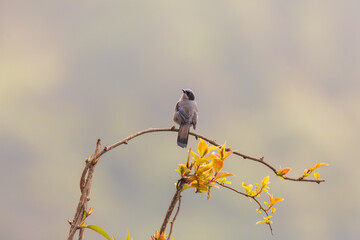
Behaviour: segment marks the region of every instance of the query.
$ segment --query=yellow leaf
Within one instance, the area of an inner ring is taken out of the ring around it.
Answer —
[[[271,209],[271,213],[275,213],[276,209],[277,208],[272,207]]]
[[[286,175],[291,169],[292,168],[287,168],[281,169],[281,166],[277,173],[278,176],[282,176],[281,177]]]
[[[270,215],[264,218],[266,224],[272,224],[272,221],[268,220],[273,217],[271,216],[273,215]]]
[[[275,198],[271,195],[268,193],[268,194],[270,201],[270,206],[267,208],[269,209],[277,203],[284,200],[283,198]]]
[[[165,232],[164,232],[160,235],[159,240],[167,240],[167,238],[165,234]]]
[[[220,159],[216,158],[212,161],[213,168],[215,172],[216,173],[220,172],[222,170],[224,163],[224,161]]]
[[[222,159],[224,159],[226,146],[226,140],[223,145],[221,147],[219,152],[221,160]]]
[[[321,179],[320,174],[318,172],[314,172],[314,177],[317,179]]]
[[[191,155],[192,155],[195,161],[200,158],[196,153],[191,150],[189,150]]]
[[[196,188],[197,191],[202,192],[206,192],[208,188],[204,183],[204,181],[200,181],[194,180],[195,181],[191,182],[190,187]]]
[[[197,172],[196,171],[197,175],[204,175],[203,177],[207,176],[212,170],[212,164],[210,163],[205,165],[204,165],[200,167],[199,168]]]
[[[214,187],[218,189],[219,189],[221,188],[217,185],[213,185],[215,184],[211,183],[207,185],[210,187]]]
[[[327,166],[329,164],[325,163],[319,163],[309,169],[311,171],[312,171],[318,168],[323,166]]]
[[[328,163],[318,163],[320,164],[316,164],[317,169],[319,167],[325,166],[328,166]]]
[[[154,236],[157,240],[159,238],[160,234],[158,230],[157,229]]]
[[[109,240],[111,240],[111,238],[107,232],[102,228],[98,226],[93,225],[90,225],[86,226],[86,227],[95,231],[102,235]]]
[[[260,196],[258,191],[257,190],[253,190],[249,195],[255,196],[259,197]]]
[[[281,198],[274,198],[272,202],[271,203],[272,206],[279,202],[283,201],[285,199]]]
[[[261,189],[263,190],[269,187],[267,186],[270,182],[269,181],[269,176],[267,176],[265,177],[264,178],[261,183]]]
[[[82,220],[85,220],[88,215],[87,214],[86,208],[84,207],[83,217]]]
[[[220,159],[225,160],[228,156],[234,152],[235,151],[227,151],[226,153],[226,143],[225,141],[224,145],[222,145],[220,149],[218,149]]]
[[[198,158],[198,160],[197,158],[195,162],[197,166],[199,166],[203,164],[204,163],[209,163],[209,161],[205,158]]]
[[[219,146],[211,146],[209,147],[208,145],[208,152],[210,152],[211,151],[219,148]]]
[[[225,153],[224,156],[223,160],[225,160],[228,156],[234,152],[235,151],[229,151]]]
[[[199,170],[202,169],[204,170],[202,171],[207,170],[212,168],[212,163],[207,163],[209,164],[204,164],[199,167]]]
[[[190,171],[185,164],[179,164],[178,167],[179,165],[179,169],[175,170],[178,172],[183,176],[184,174]]]
[[[200,141],[198,145],[198,152],[200,155],[200,157],[204,157],[208,152],[208,146],[206,142],[202,139],[200,139]]]
[[[223,177],[234,176],[234,174],[225,172],[219,172],[216,176],[217,180],[218,179]]]
[[[131,239],[129,233],[127,233],[127,235],[126,240],[132,240],[132,237]]]
[[[309,174],[311,171],[308,169],[305,169],[304,172],[303,176],[304,178],[310,175]]]
[[[188,156],[186,166],[189,166],[190,157],[191,147],[188,152]]]
[[[220,157],[216,154],[211,154],[208,156],[201,159],[207,160],[214,159],[214,158],[218,158]]]
[[[243,182],[242,181],[242,186],[246,191],[248,195],[252,195],[251,191],[253,187],[252,183],[251,185],[250,183],[248,187],[244,182]]]
[[[266,217],[264,217],[264,220],[256,222],[256,224],[262,223],[271,224],[272,224],[272,221],[268,220],[273,216],[270,215]]]
[[[92,208],[90,208],[87,213],[87,214],[85,215],[90,216],[94,209]]]

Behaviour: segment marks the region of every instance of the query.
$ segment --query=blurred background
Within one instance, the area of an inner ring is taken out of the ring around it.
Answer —
[[[254,225],[264,217],[256,212],[257,205],[225,189],[214,190],[208,202],[205,195],[188,190],[183,194],[181,210],[174,225],[173,238],[183,239],[360,239],[360,208],[358,201],[360,194],[359,170],[360,114],[360,26],[360,1],[283,1],[109,1],[89,0],[85,1],[0,1],[0,150],[1,154],[0,183],[0,239],[65,239],[80,196],[79,181],[85,159],[93,153],[97,139],[101,138],[104,147],[141,130],[151,127],[171,127],[174,108],[183,88],[193,88],[199,108],[199,118],[197,132],[246,154],[258,157],[262,156],[275,167],[292,167],[289,177],[299,177],[305,169],[317,163],[326,162],[330,165],[319,170],[326,182],[322,184],[283,181],[262,165],[233,156],[227,159],[224,170],[233,172],[232,186],[241,190],[241,182],[252,183],[260,182],[264,176],[270,175],[270,192],[286,200],[278,204],[273,219],[274,237],[266,225]],[[174,184],[179,176],[174,170],[178,163],[186,162],[187,150],[176,146],[176,134],[167,132],[145,135],[104,155],[96,168],[89,206],[96,208],[87,222],[102,227],[119,239],[124,239],[128,231],[134,239],[148,239],[160,227],[174,191]],[[103,239],[100,235],[88,230],[85,239]],[[190,137],[189,147],[195,148],[198,142]]]

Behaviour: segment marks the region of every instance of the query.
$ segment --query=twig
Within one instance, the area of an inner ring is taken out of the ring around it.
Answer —
[[[144,134],[155,132],[178,132],[178,129],[177,129],[173,127],[171,128],[151,128],[141,131],[129,136],[126,138],[116,143],[115,143],[108,147],[103,147],[105,148],[101,151],[97,157],[101,157],[104,154],[112,149],[117,147],[123,144],[128,144],[128,142],[134,138]],[[264,165],[270,169],[277,175],[277,169],[265,161],[263,157],[258,158],[243,154],[239,152],[235,151],[232,153],[241,157],[245,159],[247,159],[258,162]],[[298,178],[294,178],[283,176],[283,179],[294,181],[312,182],[319,183],[326,181],[322,179],[304,179],[300,177]],[[221,145],[217,144],[215,140],[212,140],[202,135],[192,132],[188,133],[193,136],[197,139],[200,138],[215,146],[219,146]],[[232,148],[228,148],[225,150],[230,151],[231,149]]]
[[[80,224],[82,220],[85,209],[86,211],[87,205],[88,200],[89,202],[90,196],[89,198],[91,186],[93,174],[95,169],[95,166],[99,158],[100,157],[94,158],[94,156],[92,160],[87,162],[80,181],[80,186],[82,194],[81,195],[75,215],[73,220],[71,223],[70,231],[68,236],[68,240],[72,240],[75,233],[77,229],[81,229],[79,235],[79,240],[83,240],[84,234],[83,229],[82,229],[80,228]],[[101,141],[102,140],[98,139],[94,155],[95,156],[99,155],[99,150],[101,146]],[[86,175],[87,175],[86,180],[84,180]]]
[[[184,178],[178,179],[176,191],[173,197],[169,207],[166,213],[164,220],[160,229],[160,235],[164,232],[174,209],[177,202],[179,201],[181,193],[183,189],[183,187],[186,181]]]
[[[240,153],[241,152],[234,151],[233,154],[242,157],[243,159],[247,159],[258,162],[268,167],[269,168],[277,175],[277,170],[272,166],[268,163],[264,161],[264,157],[257,158]],[[318,179],[303,179],[302,177],[296,178],[292,178],[284,176],[283,175],[283,179],[284,179],[292,181],[296,181],[313,182],[320,183],[325,181],[326,180]],[[196,138],[200,138],[215,146],[221,146],[218,144],[213,140],[207,138],[201,135],[191,132],[188,134],[192,135]],[[226,148],[226,151],[231,151],[231,148]]]
[[[221,183],[217,181],[216,182],[217,184],[223,187],[231,190],[237,193],[250,198],[252,199],[258,204],[259,208],[260,209],[268,216],[269,216],[267,212],[262,206],[258,200],[257,201],[256,196],[252,196],[239,191],[231,187]],[[270,223],[267,223],[269,226],[271,233],[272,235],[273,233],[272,227]]]
[[[178,207],[173,219],[171,223],[170,224],[170,229],[168,237],[168,239],[171,239],[172,229],[173,231],[173,225],[180,210],[181,204],[181,197],[183,196],[179,195],[178,203]]]

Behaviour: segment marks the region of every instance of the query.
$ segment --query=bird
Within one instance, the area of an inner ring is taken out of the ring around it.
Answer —
[[[175,112],[173,118],[174,122],[180,125],[179,127],[177,141],[177,145],[183,148],[186,148],[188,142],[188,138],[191,125],[195,131],[198,118],[198,111],[197,104],[195,100],[195,95],[191,89],[182,89],[183,94],[181,96],[175,107]]]

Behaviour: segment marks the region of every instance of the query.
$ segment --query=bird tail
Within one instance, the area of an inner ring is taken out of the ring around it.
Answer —
[[[190,128],[190,124],[181,124],[179,128],[177,142],[178,146],[185,148],[187,146],[189,133]]]

